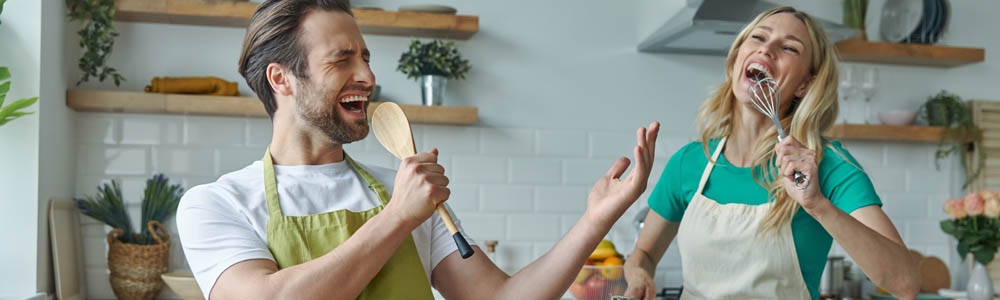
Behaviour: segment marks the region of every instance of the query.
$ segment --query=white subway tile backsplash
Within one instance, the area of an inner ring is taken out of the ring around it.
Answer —
[[[268,118],[248,118],[247,121],[246,138],[247,142],[246,145],[250,147],[265,147],[270,144],[273,128],[272,121]]]
[[[536,260],[545,254],[555,246],[556,242],[537,242],[533,244],[533,252],[532,261]]]
[[[906,189],[906,173],[904,169],[900,168],[883,167],[871,168],[866,167],[865,170],[871,180],[873,185],[880,194],[885,193],[889,193],[904,192]]]
[[[78,161],[77,169],[80,174],[89,175],[145,175],[147,172],[147,163],[148,149],[141,147],[115,147],[93,146],[79,145],[77,157]]]
[[[84,264],[85,268],[103,268],[107,267],[107,249],[106,234],[100,236],[82,239],[83,247],[82,253],[84,257]],[[94,226],[101,226],[99,225],[91,225]]]
[[[213,174],[224,174],[244,168],[256,161],[259,161],[263,156],[266,150],[262,147],[259,149],[233,148],[220,148],[215,150],[215,155],[219,162],[219,169]]]
[[[508,215],[508,233],[507,237],[509,240],[528,241],[546,241],[557,240],[561,237],[560,224],[560,220],[558,215],[549,215],[548,214],[514,214]]]
[[[510,159],[510,183],[554,184],[561,182],[561,168],[562,164],[560,160],[549,158],[527,158],[515,157]]]
[[[541,212],[564,213],[581,213],[585,211],[587,202],[587,198],[589,191],[589,187],[581,186],[538,186],[535,190],[535,212]]]
[[[415,140],[418,151],[425,151],[434,148],[438,148],[439,153],[451,155],[468,154],[474,154],[479,152],[479,135],[480,129],[476,127],[433,125],[425,125],[424,138]]]
[[[202,148],[159,147],[153,149],[154,157],[154,165],[153,169],[157,172],[165,173],[169,176],[184,175],[193,175],[208,176],[215,175],[216,166],[214,150]]]
[[[482,128],[481,136],[482,144],[482,154],[515,155],[532,155],[535,151],[535,137],[534,130],[527,129]]]
[[[507,213],[512,212],[529,212],[533,210],[533,204],[534,198],[533,189],[529,186],[510,186],[484,185],[480,188],[481,207],[483,211]]]
[[[184,135],[184,143],[188,145],[217,146],[243,146],[245,142],[247,123],[247,118],[222,117],[186,116]]]
[[[591,157],[616,158],[624,156],[629,157],[633,157],[633,150],[637,145],[637,138],[634,132],[630,134],[626,132],[594,132],[589,134],[589,150]]]
[[[132,204],[141,204],[143,200],[147,177],[124,177],[117,180],[120,184],[122,192],[122,196],[125,203]]]
[[[155,115],[127,114],[122,116],[122,144],[145,145],[173,145],[182,143],[184,123],[182,118],[174,116],[167,116]]]
[[[507,167],[508,163],[506,158],[502,157],[478,156],[454,156],[452,165],[449,169],[451,170],[449,177],[453,183],[507,183]]]
[[[463,184],[450,184],[449,187],[451,194],[446,203],[456,212],[476,212],[480,210],[479,199],[479,190],[477,185]]]
[[[934,161],[934,152],[936,148],[936,144],[926,143],[887,143],[886,148],[885,165],[890,166],[905,166],[909,169],[922,171],[935,170]]]
[[[478,241],[491,240],[499,240],[504,242],[508,241],[506,238],[506,225],[507,221],[504,214],[463,213],[459,215],[463,229],[468,233],[470,237]]]
[[[170,185],[177,184],[181,184],[181,186],[185,191],[189,190],[194,187],[200,185],[210,183],[217,181],[218,177],[212,176],[187,176],[180,178],[171,178]]]
[[[923,194],[891,194],[882,196],[883,205],[883,209],[888,216],[893,220],[904,220],[928,218],[928,203],[927,196]]]
[[[905,242],[908,244],[937,244],[939,245],[947,243],[947,236],[941,231],[939,220],[933,219],[921,219],[921,220],[907,221],[907,234]]]
[[[91,175],[78,175],[75,179],[75,185],[74,198],[82,198],[86,196],[94,196],[97,192],[97,188],[105,183],[109,183],[113,177],[100,175],[95,176]]]
[[[605,175],[614,163],[615,159],[565,159],[563,167],[563,182],[567,184],[582,184],[591,185],[595,183],[597,179]]]
[[[885,143],[878,142],[850,140],[848,141],[841,141],[843,147],[847,150],[850,155],[854,157],[861,166],[867,171],[880,169],[884,166],[886,159]]]
[[[115,114],[95,113],[78,113],[75,125],[75,132],[78,144],[116,144],[119,139],[119,133],[118,118]]]
[[[501,240],[498,245],[496,253],[497,266],[506,273],[512,275],[532,262],[534,258],[533,255],[533,243],[527,242],[518,242]]]
[[[536,131],[537,151],[538,154],[544,156],[577,157],[585,157],[587,154],[587,134],[583,131],[555,130],[540,130]]]
[[[933,171],[933,169],[907,169],[907,179],[908,183],[907,188],[907,192],[930,193],[946,193],[952,191],[951,181],[942,179],[949,178],[947,171]]]

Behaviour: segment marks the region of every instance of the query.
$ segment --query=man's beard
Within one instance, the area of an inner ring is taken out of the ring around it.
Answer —
[[[317,91],[311,83],[305,82],[309,79],[299,80],[298,89],[302,92],[296,95],[297,111],[298,115],[310,124],[324,133],[334,142],[340,144],[346,144],[360,140],[367,136],[369,129],[366,118],[349,123],[341,117],[336,106],[340,105],[336,98],[337,94],[326,88]],[[366,90],[363,86],[354,90]],[[346,86],[344,90],[350,90],[350,86]]]

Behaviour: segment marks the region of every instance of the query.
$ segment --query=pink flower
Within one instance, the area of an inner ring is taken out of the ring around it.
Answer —
[[[992,198],[996,198],[1000,199],[1000,194],[997,194],[997,192],[987,189],[980,191],[979,193],[982,198],[987,201]]]
[[[986,198],[985,203],[985,208],[984,215],[991,218],[995,218],[1000,217],[1000,197],[989,197],[991,198]]]
[[[953,198],[946,201],[943,206],[943,211],[948,214],[954,219],[960,219],[966,217],[967,215],[966,211],[964,207],[964,203],[961,199]]]
[[[984,210],[984,202],[983,197],[976,193],[969,193],[964,198],[964,207],[966,212],[971,216],[975,216],[982,215]]]

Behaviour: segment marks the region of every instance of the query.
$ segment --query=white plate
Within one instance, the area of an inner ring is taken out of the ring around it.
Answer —
[[[869,41],[882,41],[883,39],[880,33],[880,24],[882,16],[882,10],[886,0],[870,0],[866,9],[865,26],[866,35]]]
[[[923,0],[887,0],[881,11],[880,31],[881,35],[886,41],[895,42],[900,42],[907,38],[916,28],[920,23],[923,17]]]
[[[399,7],[399,11],[421,12],[432,13],[455,14],[457,13],[457,10],[453,7],[442,5],[426,4],[428,5],[405,5]]]

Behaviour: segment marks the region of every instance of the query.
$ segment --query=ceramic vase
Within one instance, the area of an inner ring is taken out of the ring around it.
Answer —
[[[994,293],[992,283],[992,281],[986,268],[982,263],[976,262],[972,271],[967,285],[967,289],[969,300],[992,300]]]

